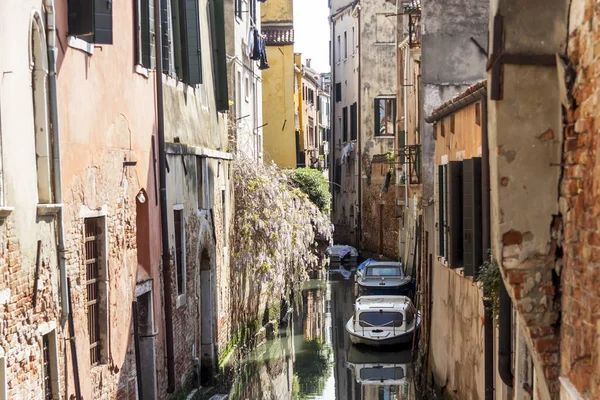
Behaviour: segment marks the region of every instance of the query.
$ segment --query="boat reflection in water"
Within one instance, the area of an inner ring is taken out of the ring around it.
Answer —
[[[227,362],[224,368],[228,373],[220,378],[221,384],[214,393],[229,394],[229,400],[287,399],[358,400],[394,400],[407,399],[411,378],[410,350],[399,350],[395,348],[377,351],[369,348],[353,347],[344,325],[353,314],[355,297],[353,287],[354,279],[345,279],[338,273],[332,273],[327,280],[312,280],[308,282],[301,294],[297,294],[291,309],[291,315],[286,326],[279,326],[266,335],[267,339],[251,350],[234,354]]]
[[[412,373],[412,353],[410,350],[376,351],[364,347],[352,346],[348,352],[348,368],[352,371],[355,380],[361,387],[361,395],[360,399],[369,400],[373,400],[382,398],[392,400],[408,399],[410,395],[410,389]]]

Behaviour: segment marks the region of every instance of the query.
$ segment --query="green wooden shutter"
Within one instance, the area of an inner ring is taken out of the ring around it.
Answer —
[[[213,53],[213,71],[215,78],[215,93],[216,107],[218,111],[225,111],[229,110],[229,106],[226,57],[225,30],[224,5],[222,0],[213,0],[211,8],[212,16],[211,26]]]
[[[170,27],[168,15],[168,0],[160,0],[161,14],[161,37],[162,59],[162,68],[164,73],[167,73],[171,71],[170,66]]]
[[[398,142],[399,140],[399,155],[400,161],[402,164],[405,162],[406,156],[406,132],[402,129],[399,133]],[[408,182],[409,180],[409,172],[411,171],[405,171],[406,173],[406,178]]]
[[[481,158],[473,158],[463,162],[463,248],[464,276],[474,276],[474,275],[483,261],[482,256],[482,242],[481,231],[482,227],[481,200]]]
[[[155,39],[154,6],[154,0],[141,0],[140,5],[141,44],[141,63],[144,67],[151,68],[155,68]]]
[[[349,116],[348,107],[343,107],[342,110],[342,142],[346,142],[349,140],[348,137],[348,131],[349,127],[348,126]]]
[[[445,228],[445,215],[444,208],[445,204],[444,197],[444,166],[439,164],[438,169],[438,238],[439,242],[438,249],[438,255],[443,257],[445,253],[444,247],[445,235],[444,236]]]
[[[95,0],[94,25],[94,43],[99,44],[113,44],[113,34],[112,11],[112,4],[113,0]]]
[[[462,161],[451,161],[448,165],[448,186],[449,196],[448,200],[449,204],[449,261],[452,268],[462,267],[463,262],[463,223],[462,214],[463,210],[462,199]]]
[[[82,36],[94,34],[94,0],[68,0],[68,35]]]
[[[202,83],[202,71],[201,54],[199,4],[197,0],[184,0],[181,8],[183,27],[183,41],[182,45],[183,57],[183,79],[185,83],[193,85]]]
[[[380,120],[379,103],[379,99],[376,98],[374,101],[374,135],[379,137],[380,133]]]

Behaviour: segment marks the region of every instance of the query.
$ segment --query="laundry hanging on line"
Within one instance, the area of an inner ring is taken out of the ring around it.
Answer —
[[[249,58],[256,61],[259,61],[258,69],[261,70],[268,69],[269,67],[267,59],[266,48],[266,44],[264,39],[257,29],[255,27],[251,27],[249,32],[248,39],[248,43],[247,50]]]

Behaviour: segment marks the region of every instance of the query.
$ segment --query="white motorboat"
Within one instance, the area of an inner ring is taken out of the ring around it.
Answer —
[[[356,301],[354,314],[346,324],[346,329],[350,335],[351,343],[378,346],[412,343],[413,337],[420,330],[421,316],[407,296],[385,296],[361,296]]]
[[[411,299],[413,295],[413,284],[411,276],[406,276],[401,262],[386,261],[380,262],[373,261],[368,263],[357,270],[356,278],[359,296],[371,296],[394,295],[408,296]]]

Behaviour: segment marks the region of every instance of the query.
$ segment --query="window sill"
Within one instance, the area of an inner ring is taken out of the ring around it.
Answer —
[[[176,302],[176,307],[177,309],[185,305],[186,303],[186,294],[182,294],[178,296]]]
[[[74,36],[69,36],[68,39],[68,46],[82,51],[92,56],[94,52],[94,48],[93,44],[87,42]]]
[[[139,64],[138,63],[135,67],[135,72],[138,74],[144,76],[147,80],[149,77],[149,69]]]
[[[57,214],[62,208],[64,204],[38,204],[37,207],[37,215],[40,216],[53,216]]]
[[[6,218],[14,211],[14,207],[1,206],[0,209],[0,219],[2,219]]]
[[[375,136],[375,138],[384,139],[394,139],[395,137],[395,135],[377,135],[379,136]]]

